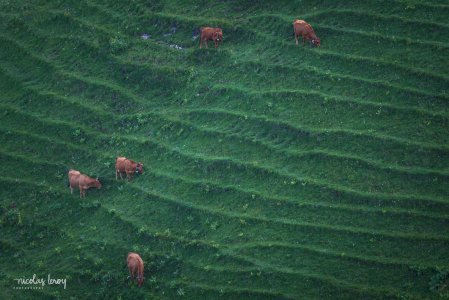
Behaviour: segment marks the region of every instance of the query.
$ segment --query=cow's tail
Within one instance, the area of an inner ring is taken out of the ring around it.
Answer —
[[[71,168],[65,167],[65,174],[68,174],[70,170],[73,170]],[[70,181],[68,177],[67,178],[67,186],[70,187]]]
[[[138,263],[138,275],[139,275],[142,280],[143,278],[143,276],[142,263]]]
[[[144,279],[143,274],[144,276],[143,271],[143,262],[141,261],[139,261],[138,265],[137,263],[138,267],[138,275],[140,278],[141,285],[143,283]]]

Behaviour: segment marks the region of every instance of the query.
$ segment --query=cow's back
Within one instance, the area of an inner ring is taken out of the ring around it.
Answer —
[[[133,257],[128,256],[127,261],[128,268],[131,268],[129,269],[134,270],[137,266],[137,260]]]
[[[79,186],[83,187],[87,187],[89,183],[89,182],[93,179],[88,176],[83,174],[80,174],[79,179]]]
[[[129,253],[127,259],[127,263],[128,267],[132,269],[136,268],[136,269],[140,266],[143,270],[143,261],[140,256],[136,253]]]
[[[217,32],[223,33],[221,28],[203,27],[201,29],[201,36],[204,38],[208,38],[212,39],[214,34]]]
[[[295,20],[293,23],[295,33],[299,35],[305,33],[305,30],[307,22],[306,22],[302,20]]]
[[[125,171],[125,164],[127,159],[125,158],[127,157],[117,157],[116,160],[116,170],[118,170],[120,172],[124,173]]]
[[[134,173],[136,168],[137,163],[132,160],[128,159],[127,158],[124,162],[124,170],[128,173]]]
[[[213,28],[209,27],[202,27],[201,30],[201,37],[203,38],[207,38],[212,37],[213,33]]]
[[[78,187],[79,185],[79,179],[81,175],[82,174],[78,171],[71,169],[70,171],[69,169],[68,175],[69,179],[69,183],[72,188],[74,187]]]
[[[297,36],[300,35],[304,36],[305,37],[316,38],[316,36],[312,27],[310,24],[303,20],[296,20],[293,22],[294,30],[294,31]]]

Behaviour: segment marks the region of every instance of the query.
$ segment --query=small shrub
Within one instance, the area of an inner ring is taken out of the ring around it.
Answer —
[[[442,269],[444,270],[439,270],[435,275],[431,277],[431,279],[429,283],[430,288],[429,286],[430,291],[437,293],[440,293],[448,289],[449,283],[449,269]]]
[[[1,224],[12,225],[21,225],[22,221],[20,213],[18,209],[17,208],[13,208],[11,209],[7,209],[3,215],[1,216],[0,221]]]
[[[147,119],[140,113],[138,114],[137,115],[137,121],[139,125],[142,125],[146,123],[147,121]]]
[[[84,134],[81,129],[77,129],[72,132],[73,137],[81,143],[84,143],[86,140],[86,136],[85,138]]]
[[[210,227],[212,230],[216,230],[217,229],[219,225],[218,222],[215,222],[211,223]]]
[[[151,276],[149,280],[150,283],[156,283],[157,282],[157,278],[155,276]]]
[[[185,294],[184,290],[182,288],[178,288],[177,291],[177,295],[180,296],[184,296]]]
[[[125,39],[124,39],[120,37],[117,36],[113,37],[109,40],[110,52],[115,54],[120,52],[124,50],[128,47],[128,44]]]

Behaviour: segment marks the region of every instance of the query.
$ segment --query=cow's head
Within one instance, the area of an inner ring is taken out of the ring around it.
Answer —
[[[143,172],[143,165],[140,161],[138,164],[137,162],[136,169],[136,174],[142,174]]]
[[[101,189],[102,185],[98,178],[97,177],[93,183],[96,188]]]
[[[222,42],[223,38],[223,34],[221,30],[217,31],[214,34],[214,40],[218,42]]]
[[[320,39],[317,37],[316,39],[312,39],[311,42],[313,46],[319,47],[320,45]]]

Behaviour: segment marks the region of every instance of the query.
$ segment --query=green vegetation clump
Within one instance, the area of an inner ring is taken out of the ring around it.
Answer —
[[[128,43],[122,38],[118,36],[113,36],[115,37],[111,37],[109,41],[110,49],[111,53],[117,54],[118,53],[125,50],[128,46]]]
[[[444,270],[439,270],[435,275],[431,277],[431,279],[429,283],[431,291],[437,293],[449,295],[448,291],[449,283],[449,270],[447,269],[442,269]]]

